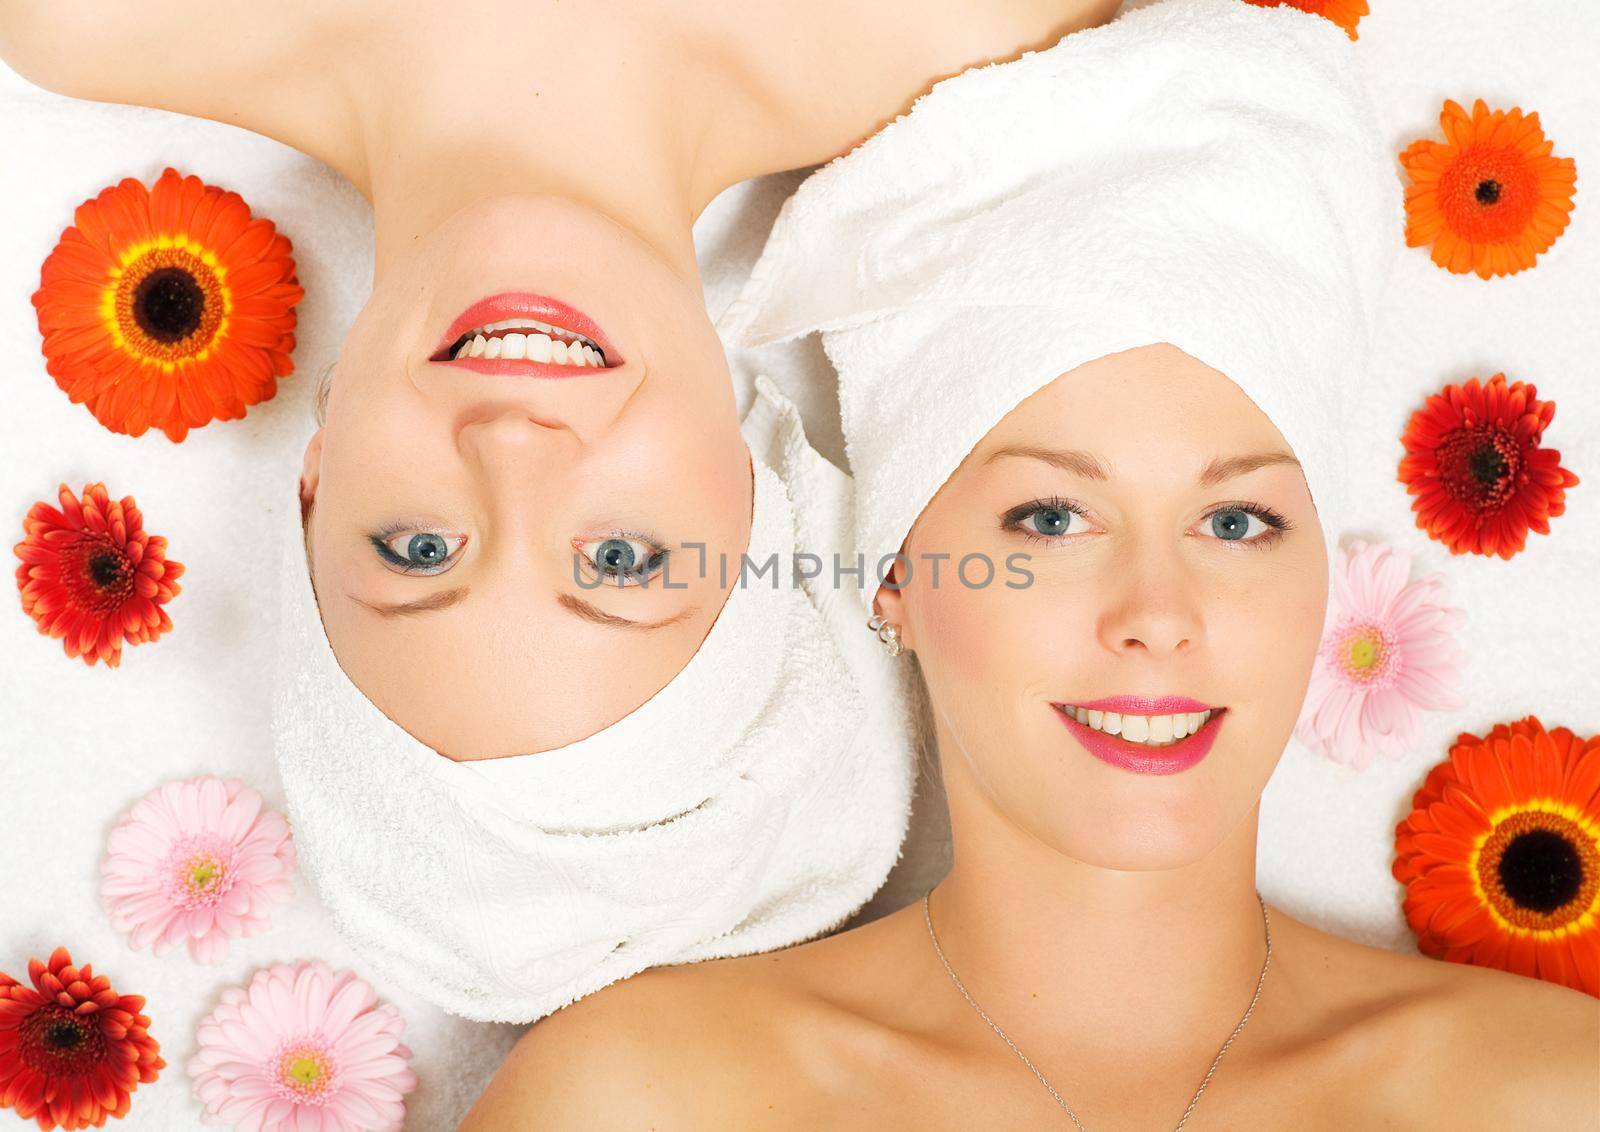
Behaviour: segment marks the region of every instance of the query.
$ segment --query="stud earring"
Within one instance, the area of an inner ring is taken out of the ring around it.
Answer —
[[[904,649],[897,626],[887,621],[885,617],[880,614],[874,614],[867,623],[868,628],[875,631],[879,639],[885,646],[890,656],[899,656]]]

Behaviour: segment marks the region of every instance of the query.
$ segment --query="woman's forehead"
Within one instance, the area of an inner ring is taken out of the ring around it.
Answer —
[[[1293,457],[1293,450],[1267,415],[1230,378],[1170,345],[1159,344],[1106,356],[1061,375],[1016,406],[977,445],[966,463],[982,467],[1014,449],[1045,449],[1059,454],[1056,465],[1089,479],[1128,473],[1154,460],[1164,464],[1205,466],[1213,462],[1275,455],[1277,463]]]

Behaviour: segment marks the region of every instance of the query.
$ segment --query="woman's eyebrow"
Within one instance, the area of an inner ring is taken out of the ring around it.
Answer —
[[[431,594],[416,600],[399,603],[371,603],[353,594],[346,594],[349,598],[366,608],[384,617],[404,616],[444,609],[456,604],[465,599],[470,591],[465,587],[457,587]]]
[[[1213,458],[1201,473],[1198,483],[1203,487],[1212,487],[1228,480],[1263,467],[1284,464],[1299,466],[1299,461],[1290,453],[1273,451],[1223,458]]]
[[[580,618],[598,624],[634,629],[651,630],[662,628],[685,621],[699,611],[699,605],[690,606],[667,618],[654,621],[631,619],[612,614],[575,595],[559,591],[555,597],[559,605]]]
[[[1004,457],[1015,457],[1041,461],[1082,478],[1104,480],[1109,479],[1109,474],[1102,462],[1093,454],[1078,450],[1053,449],[1033,446],[1004,446],[995,451],[985,460],[985,465]]]

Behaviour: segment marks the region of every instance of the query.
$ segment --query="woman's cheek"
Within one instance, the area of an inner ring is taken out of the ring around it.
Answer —
[[[1206,621],[1211,656],[1220,695],[1239,694],[1259,705],[1264,737],[1288,739],[1303,700],[1320,639],[1326,600],[1326,583],[1309,555],[1302,561],[1286,562],[1268,577],[1241,577],[1241,583],[1209,597]]]

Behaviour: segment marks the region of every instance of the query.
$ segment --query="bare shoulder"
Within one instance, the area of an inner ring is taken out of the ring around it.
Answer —
[[[458,1132],[594,1132],[648,1128],[658,1132],[728,1128],[782,1132],[845,1127],[893,1093],[895,1067],[916,1063],[894,1005],[915,999],[901,948],[921,921],[898,913],[806,944],[750,956],[653,969],[604,989],[536,1023],[525,1033]]]
[[[1355,943],[1297,924],[1294,930],[1303,937],[1300,952],[1301,992],[1329,1021],[1323,1035],[1335,1035],[1317,1057],[1338,1046],[1343,1051],[1344,1081],[1357,1074],[1365,1082],[1375,1108],[1402,1119],[1406,1128],[1471,1129],[1528,1128],[1600,1132],[1600,1000],[1574,989],[1524,976]]]
[[[783,981],[763,970],[772,957],[761,956],[648,970],[582,999],[530,1026],[457,1132],[507,1132],[536,1128],[544,1132],[650,1128],[659,1132],[716,1127],[770,1127],[783,1084],[789,1077],[781,1036],[799,1006]]]
[[[336,164],[352,141],[353,120],[335,62],[373,18],[364,3],[263,4],[249,0],[142,0],[138,3],[107,3],[102,0],[0,0],[0,58],[35,85],[72,98],[152,107],[228,123],[270,136]]]
[[[1566,986],[1502,971],[1438,962],[1443,969],[1439,994],[1428,1013],[1451,1038],[1448,1056],[1459,1077],[1446,1085],[1454,1095],[1472,1097],[1470,1115],[1485,1127],[1525,1127],[1600,1132],[1600,1000]]]

